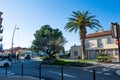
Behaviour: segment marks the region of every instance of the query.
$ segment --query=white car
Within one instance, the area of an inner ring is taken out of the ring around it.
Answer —
[[[6,60],[0,60],[0,67],[6,67],[7,65],[7,67],[11,66],[11,62],[9,60],[5,59]]]

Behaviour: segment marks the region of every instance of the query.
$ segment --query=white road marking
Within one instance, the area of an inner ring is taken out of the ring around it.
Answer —
[[[68,77],[77,78],[77,77],[71,75],[65,74],[63,72],[63,75]],[[60,76],[61,76],[61,73],[53,71],[49,71],[49,72],[54,73]]]
[[[89,70],[89,72],[93,72],[93,70]]]
[[[104,75],[113,75],[110,73],[104,73]]]
[[[99,73],[98,74],[103,72],[98,71],[95,73]]]
[[[111,69],[103,68],[102,71],[109,71]]]
[[[84,69],[82,70],[87,71],[89,69]]]

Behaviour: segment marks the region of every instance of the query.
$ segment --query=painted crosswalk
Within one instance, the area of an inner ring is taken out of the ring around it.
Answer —
[[[96,70],[96,74],[102,74],[108,76],[113,74],[109,72],[111,70],[107,68],[101,68],[100,70]],[[85,69],[87,68],[83,69],[83,71],[86,71],[92,73],[94,71],[91,69]]]
[[[102,68],[96,69],[96,74],[101,74],[107,76],[115,75],[110,71],[113,69],[120,69],[120,64],[101,64],[100,66],[104,68]],[[85,69],[82,70],[84,71],[91,72],[92,74],[93,70],[89,68],[85,68]]]
[[[75,76],[63,73],[64,76],[74,78],[78,78]],[[57,75],[61,76],[61,72],[49,71],[51,73],[57,74]]]

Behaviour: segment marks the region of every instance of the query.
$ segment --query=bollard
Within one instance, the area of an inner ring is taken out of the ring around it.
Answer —
[[[23,78],[23,63],[22,61],[21,71],[21,75]]]
[[[5,75],[7,78],[7,71],[8,69],[6,65],[5,68],[6,72],[5,70]]]
[[[5,74],[6,78],[7,76],[8,71],[7,73],[8,69],[9,64],[7,63],[4,64],[5,70]]]
[[[63,80],[64,75],[63,74],[63,66],[61,66],[61,80]]]
[[[94,68],[93,71],[93,80],[96,80],[96,73]]]
[[[40,62],[39,71],[39,79],[41,80],[41,64]]]

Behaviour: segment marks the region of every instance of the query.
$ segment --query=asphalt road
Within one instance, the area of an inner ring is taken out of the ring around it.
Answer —
[[[102,65],[104,66],[99,66],[88,68],[84,68],[68,67],[63,67],[63,80],[93,80],[93,69],[95,69],[96,73],[95,71],[96,75],[96,80],[120,80],[120,77],[115,74],[115,72],[118,68],[117,66],[113,65]],[[42,78],[44,78],[46,80],[62,80],[61,69],[61,67],[59,66],[50,66],[42,65],[41,68],[41,74]],[[39,66],[41,62],[39,61],[32,60],[28,60],[28,61],[23,62],[23,75],[26,76],[30,76],[39,78]],[[21,75],[22,71],[22,62],[20,61],[17,63],[12,64],[12,66],[8,68],[8,76],[13,75]],[[5,74],[5,70],[4,68],[0,68],[0,75],[4,75]]]

